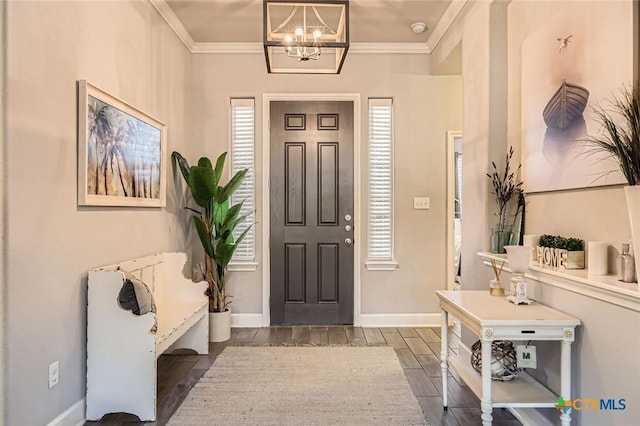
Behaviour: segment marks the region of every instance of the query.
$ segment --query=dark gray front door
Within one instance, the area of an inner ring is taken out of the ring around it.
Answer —
[[[289,324],[312,325],[353,324],[353,319],[353,135],[353,102],[271,102],[270,201],[271,298],[270,303],[272,325]]]

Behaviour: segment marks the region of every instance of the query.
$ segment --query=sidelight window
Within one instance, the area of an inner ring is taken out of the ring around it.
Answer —
[[[398,265],[393,262],[393,103],[391,98],[369,98],[369,105],[368,183],[368,255],[367,268],[371,270],[393,270]]]
[[[255,102],[253,98],[231,98],[231,127],[230,154],[231,176],[246,167],[248,171],[242,184],[233,195],[231,201],[232,205],[245,200],[240,215],[250,215],[245,222],[239,225],[234,233],[236,239],[249,226],[255,222]],[[255,227],[252,227],[234,253],[233,261],[240,261],[235,266],[231,264],[230,269],[235,270],[243,269],[239,264],[243,262],[253,262],[255,258]]]

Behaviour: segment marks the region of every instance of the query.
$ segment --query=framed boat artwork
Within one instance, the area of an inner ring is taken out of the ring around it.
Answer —
[[[143,207],[164,207],[166,203],[166,128],[164,124],[84,80],[79,80],[78,85],[78,206],[120,206]]]
[[[521,48],[522,166],[525,192],[529,193],[621,184],[625,181],[615,161],[602,153],[593,153],[583,141],[587,134],[594,135],[601,130],[595,119],[594,106],[603,105],[626,84],[631,84],[633,77],[633,36],[631,5],[623,2],[606,3],[592,2],[565,3],[554,12],[541,29],[532,33],[523,40]],[[598,24],[603,17],[617,23],[617,32]]]

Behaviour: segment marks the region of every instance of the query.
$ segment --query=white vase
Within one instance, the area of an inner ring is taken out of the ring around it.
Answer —
[[[209,342],[222,342],[226,341],[230,339],[231,325],[231,314],[229,309],[223,312],[217,312],[209,313]]]
[[[637,279],[640,275],[640,199],[640,185],[633,186],[628,186],[624,187],[628,214],[629,218],[635,263],[636,277]]]
[[[508,263],[509,261],[509,267],[513,273],[524,273],[528,268],[531,260],[531,256],[532,246],[522,246],[508,245],[504,247],[507,253]]]

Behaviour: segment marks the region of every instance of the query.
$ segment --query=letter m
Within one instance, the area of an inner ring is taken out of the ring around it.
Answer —
[[[531,355],[529,352],[523,352],[522,357],[524,359],[530,359]]]
[[[615,409],[615,401],[614,399],[610,399],[606,400],[602,399],[600,401],[600,410],[611,410]]]

